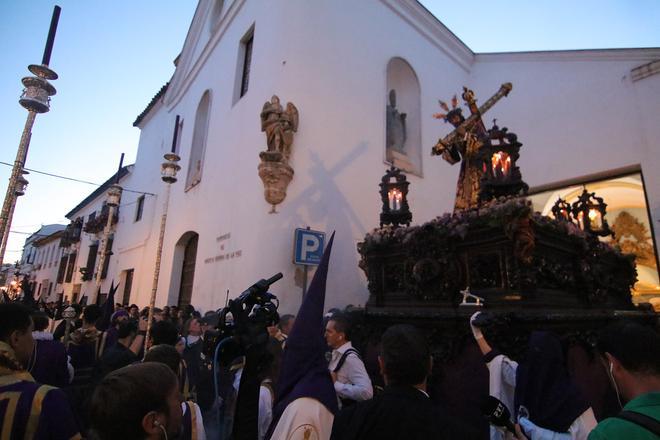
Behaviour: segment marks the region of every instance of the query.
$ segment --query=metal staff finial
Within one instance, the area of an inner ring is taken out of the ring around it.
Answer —
[[[115,180],[115,184],[119,184],[120,177],[120,173],[123,166],[124,156],[126,154],[122,153],[121,154],[121,155],[118,169],[116,175]]]
[[[58,78],[57,73],[50,69],[49,65],[56,33],[61,10],[60,6],[56,5],[54,8],[44,53],[42,60],[42,64],[38,65],[34,64],[28,66],[28,70],[39,78],[46,80],[54,80]],[[29,84],[25,84],[27,88]]]
[[[60,15],[61,7],[55,4],[54,8],[49,30],[48,36],[42,60],[42,64],[48,66],[50,62],[51,55]]]
[[[172,144],[171,149],[171,153],[176,153],[176,148],[178,133],[180,121],[180,116],[176,115],[175,125],[174,130]]]

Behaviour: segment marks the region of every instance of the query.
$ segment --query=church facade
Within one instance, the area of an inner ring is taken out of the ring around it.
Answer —
[[[159,177],[164,154],[173,150],[181,157],[178,179],[170,188],[156,305],[191,303],[204,310],[218,308],[258,280],[282,271],[285,277],[270,288],[280,299],[282,312],[294,312],[300,304],[304,270],[293,263],[294,230],[299,227],[336,234],[330,267],[326,306],[365,305],[368,295],[365,276],[358,266],[357,244],[378,224],[381,205],[378,183],[391,164],[403,169],[410,183],[408,198],[414,224],[421,224],[453,209],[459,168],[431,155],[431,147],[454,128],[431,116],[441,110],[437,100],[449,101],[467,85],[482,104],[506,82],[512,82],[513,90],[482,117],[488,129],[494,120],[516,134],[523,145],[518,163],[525,181],[536,193],[535,206],[547,212],[554,196],[566,189],[624,174],[639,175],[631,184],[638,190],[632,210],[645,220],[652,249],[659,242],[651,237],[660,220],[660,124],[660,48],[480,54],[472,51],[416,0],[378,0],[355,2],[261,2],[249,0],[200,0],[172,77],[133,124],[141,130],[136,162],[122,185],[147,193],[123,192],[108,271],[101,291],[107,292],[111,279],[132,285],[123,298],[131,303],[148,304],[167,185]],[[266,199],[259,171],[260,153],[271,149],[270,133],[262,131],[262,113],[273,96],[297,109],[287,118],[288,128],[274,134],[291,140],[287,163],[293,173],[283,201],[275,205]],[[618,210],[626,209],[626,193],[612,193]],[[657,260],[648,277],[651,294],[657,283]],[[79,249],[79,267],[84,265],[87,249]]]

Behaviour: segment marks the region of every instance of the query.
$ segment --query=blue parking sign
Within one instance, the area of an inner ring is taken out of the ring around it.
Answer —
[[[296,228],[294,234],[294,264],[307,265],[318,265],[320,262],[324,251],[325,233],[308,229]]]

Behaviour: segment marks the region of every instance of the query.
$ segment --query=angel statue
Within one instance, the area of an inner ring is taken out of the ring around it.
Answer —
[[[273,95],[270,101],[265,102],[260,116],[261,120],[261,131],[266,132],[267,142],[267,149],[269,153],[280,153],[287,163],[291,153],[291,145],[293,141],[293,133],[297,132],[299,118],[299,114],[297,109],[293,103],[287,103],[285,111],[283,108],[277,95]]]

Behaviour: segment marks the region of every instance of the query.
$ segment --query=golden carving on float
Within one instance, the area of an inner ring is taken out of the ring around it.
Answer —
[[[631,214],[626,211],[622,211],[616,218],[611,228],[614,233],[614,239],[612,244],[618,245],[623,253],[629,253],[636,255],[636,263],[642,265],[654,268],[657,267],[654,250],[649,232],[646,226]]]

